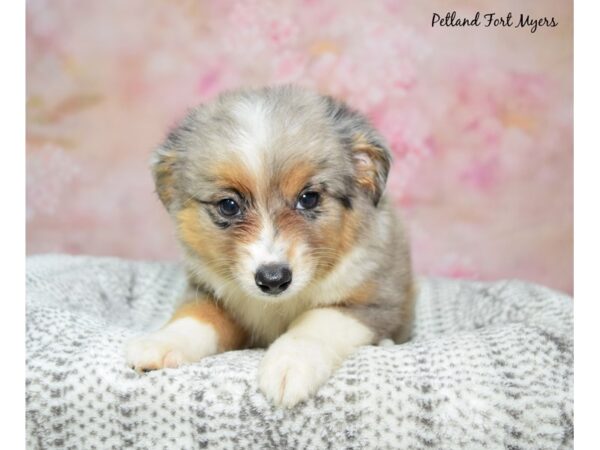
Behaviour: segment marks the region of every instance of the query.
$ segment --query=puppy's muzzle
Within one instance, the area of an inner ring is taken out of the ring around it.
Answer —
[[[255,280],[256,284],[261,290],[261,291],[270,295],[276,295],[286,290],[290,286],[292,279],[292,272],[288,265],[284,264],[267,264],[259,267],[255,275]]]

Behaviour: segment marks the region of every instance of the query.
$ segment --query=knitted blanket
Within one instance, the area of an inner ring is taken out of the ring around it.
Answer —
[[[314,397],[290,410],[274,408],[263,396],[257,387],[257,367],[264,350],[234,351],[210,357],[190,366],[138,374],[124,364],[124,343],[129,338],[158,328],[168,319],[185,282],[183,273],[177,264],[137,262],[108,258],[49,255],[29,257],[27,265],[26,375],[26,407],[27,447],[33,449],[185,449],[208,448],[241,449],[506,449],[554,449],[573,448],[573,299],[546,288],[516,280],[491,283],[437,279],[420,279],[413,339],[404,345],[365,346],[348,359]]]

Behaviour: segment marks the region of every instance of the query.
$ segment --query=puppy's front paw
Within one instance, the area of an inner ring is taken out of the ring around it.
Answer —
[[[125,353],[127,364],[137,371],[145,371],[166,368],[175,368],[185,364],[196,362],[204,357],[215,353],[217,349],[217,337],[213,328],[209,325],[186,319],[173,322],[155,333],[133,339],[127,344]]]
[[[314,393],[331,375],[335,367],[336,356],[320,342],[306,338],[302,338],[283,335],[273,343],[267,351],[259,370],[259,386],[267,398],[279,406],[291,407],[304,400]]]
[[[128,365],[138,371],[145,371],[159,369],[167,367],[176,367],[190,361],[185,360],[183,351],[178,344],[157,332],[152,334],[136,338],[130,341],[126,347],[126,359]]]

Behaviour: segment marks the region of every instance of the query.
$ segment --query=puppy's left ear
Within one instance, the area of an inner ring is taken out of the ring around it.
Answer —
[[[363,134],[359,134],[353,137],[352,155],[354,166],[356,181],[359,187],[369,195],[376,207],[383,193],[386,183],[391,163],[391,155],[386,145],[378,140],[368,139]]]
[[[375,206],[377,206],[384,190],[392,160],[391,152],[384,140],[364,116],[357,111],[350,109],[344,104],[330,97],[326,97],[327,106],[332,118],[345,146],[349,149],[353,164],[355,181],[359,188],[369,196]]]

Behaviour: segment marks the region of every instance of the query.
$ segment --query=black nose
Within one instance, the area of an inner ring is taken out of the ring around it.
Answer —
[[[275,295],[280,293],[287,289],[291,283],[292,277],[292,273],[288,265],[282,264],[267,264],[259,267],[255,276],[255,281],[258,287],[264,292],[271,295]]]

